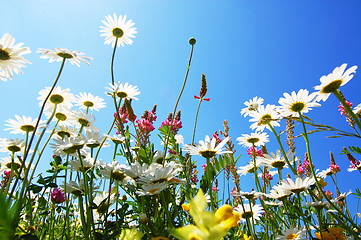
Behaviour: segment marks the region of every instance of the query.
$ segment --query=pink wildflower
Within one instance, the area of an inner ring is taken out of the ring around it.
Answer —
[[[340,103],[339,107],[338,105],[338,110],[340,113],[340,114],[345,116],[348,117],[348,114],[346,110],[342,104]],[[354,104],[349,101],[347,100],[345,101],[348,106],[350,106],[351,109],[353,105]]]
[[[219,188],[215,186],[213,186],[212,189],[214,191],[219,191]]]
[[[253,155],[263,157],[263,153],[262,149],[257,150],[257,148],[255,147],[249,147],[247,150],[247,154],[251,156],[255,156]]]

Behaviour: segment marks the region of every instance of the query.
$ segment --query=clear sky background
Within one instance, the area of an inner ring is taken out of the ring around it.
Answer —
[[[108,107],[96,114],[96,126],[105,132],[112,120],[113,108],[111,100],[105,94],[105,88],[110,81],[109,67],[112,50],[111,45],[104,45],[104,39],[99,36],[99,27],[105,15],[116,13],[127,16],[135,22],[138,31],[133,45],[118,49],[116,60],[116,81],[129,82],[138,86],[141,92],[139,101],[133,102],[136,113],[139,117],[144,110],[150,110],[154,104],[158,104],[158,126],[173,108],[184,78],[190,47],[187,40],[194,36],[197,40],[187,86],[179,106],[182,111],[183,128],[181,132],[185,137],[185,142],[190,144],[195,111],[198,103],[192,96],[199,93],[201,74],[207,75],[210,102],[203,102],[198,124],[197,141],[222,128],[223,119],[229,120],[233,140],[244,133],[251,133],[248,120],[239,115],[244,102],[255,96],[263,97],[266,104],[276,104],[284,92],[297,91],[302,88],[313,92],[313,87],[319,84],[319,78],[343,63],[361,66],[361,1],[355,0],[332,1],[328,0],[278,1],[265,0],[229,1],[143,0],[116,1],[102,0],[60,0],[8,1],[2,0],[0,19],[0,34],[9,33],[19,42],[25,42],[24,46],[30,47],[33,53],[25,57],[33,63],[23,69],[25,75],[15,75],[12,81],[0,82],[1,88],[0,100],[2,107],[0,121],[2,125],[16,114],[36,117],[39,110],[37,97],[40,90],[51,85],[60,65],[39,58],[37,48],[49,48],[62,47],[83,52],[94,59],[89,67],[83,64],[80,68],[67,64],[58,86],[71,89],[72,93],[89,92],[106,99]],[[344,155],[339,155],[343,146],[353,145],[360,146],[360,140],[355,138],[327,139],[327,134],[312,135],[311,145],[317,167],[322,170],[328,167],[330,149],[334,152],[337,162],[341,167],[339,182],[343,192],[359,187],[360,174],[356,172],[347,173],[349,163]],[[317,122],[352,131],[337,110],[338,102],[332,95],[327,101],[307,115]],[[360,101],[361,73],[356,73],[355,77],[341,89],[347,98],[356,106]],[[238,166],[246,165],[249,160],[243,147],[237,146],[237,153],[243,154]],[[303,143],[299,141],[296,154],[302,157],[304,153]],[[270,152],[276,152],[275,140],[271,137]],[[10,137],[9,133],[0,130],[1,137]],[[248,183],[243,181],[244,191],[250,190]]]

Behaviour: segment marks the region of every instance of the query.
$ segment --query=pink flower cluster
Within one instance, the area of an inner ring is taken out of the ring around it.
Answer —
[[[50,193],[51,201],[56,204],[62,203],[66,200],[64,192],[59,188],[54,188]]]

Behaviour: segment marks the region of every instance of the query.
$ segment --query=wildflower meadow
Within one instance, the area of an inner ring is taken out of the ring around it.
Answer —
[[[102,96],[88,91],[75,92],[61,86],[63,78],[71,78],[70,72],[93,67],[91,54],[68,48],[33,48],[10,32],[0,32],[0,84],[5,85],[26,77],[26,68],[31,67],[29,55],[43,59],[43,68],[57,69],[47,79],[53,79],[50,85],[37,91],[36,116],[14,110],[14,116],[3,123],[4,129],[11,137],[0,136],[0,239],[37,239],[136,240],[140,239],[159,240],[175,239],[190,240],[250,239],[254,240],[289,239],[361,239],[360,211],[358,205],[361,194],[360,188],[346,189],[338,187],[343,175],[353,174],[357,186],[361,169],[361,99],[348,99],[348,91],[343,91],[344,85],[351,85],[358,91],[360,77],[356,63],[337,63],[321,76],[313,76],[317,80],[311,85],[281,94],[276,102],[269,102],[255,92],[251,100],[238,96],[240,102],[232,106],[250,131],[234,133],[227,119],[220,123],[216,132],[201,116],[204,104],[212,105],[211,89],[207,81],[207,73],[192,76],[192,59],[197,56],[196,48],[203,43],[191,36],[183,44],[187,46],[187,55],[181,68],[183,72],[176,99],[167,115],[158,114],[164,103],[142,98],[142,85],[137,85],[123,78],[121,72],[127,65],[120,52],[137,41],[140,30],[130,16],[121,13],[111,13],[100,20],[94,35],[104,42],[104,52],[108,57],[110,67],[104,70]],[[322,108],[332,98],[340,104],[334,107],[344,119],[342,128],[332,126],[326,118],[324,122],[315,122],[308,114]],[[320,142],[312,142],[312,136],[325,132],[338,140],[345,138],[353,140],[340,151]],[[197,78],[199,89],[190,96],[184,94],[190,77]],[[329,150],[326,169],[315,156],[320,146]],[[192,98],[197,110],[183,117],[191,109],[179,106],[182,98]],[[209,127],[208,135],[197,134],[200,125]],[[139,110],[140,101],[150,102],[153,107]],[[98,118],[107,123],[106,131],[98,127]],[[337,159],[347,161],[348,168],[341,169]],[[193,126],[189,132],[182,131],[185,124]],[[111,115],[101,111],[105,108],[110,109]],[[207,61],[205,56],[198,61]]]

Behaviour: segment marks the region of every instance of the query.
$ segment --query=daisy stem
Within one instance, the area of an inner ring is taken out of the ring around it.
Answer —
[[[279,144],[280,148],[281,151],[284,156],[285,160],[290,168],[294,175],[297,175],[297,172],[293,165],[291,164],[289,160],[286,152],[282,144],[280,137],[276,132],[273,126],[269,123],[268,124],[268,125],[271,130],[275,136]]]
[[[115,81],[114,74],[114,62],[116,50],[117,46],[118,38],[118,36],[115,41],[115,42],[112,55],[111,60],[110,70],[111,72],[111,79],[113,85],[114,83],[114,79]]]
[[[201,104],[203,100],[202,98],[201,98],[198,104],[198,106],[196,112],[194,124],[193,130],[192,141],[191,145],[192,144],[193,146],[195,137],[196,133],[196,130],[198,118],[199,113]]]
[[[310,150],[310,146],[307,132],[305,124],[304,119],[301,113],[299,112],[300,119],[303,127],[303,134],[302,134],[305,140],[306,144],[306,149],[309,162],[312,175],[314,177],[317,188],[330,205],[333,208],[337,211],[340,216],[344,219],[342,222],[346,220],[356,229],[357,229],[360,233],[361,229],[356,223],[354,223],[352,219],[343,213],[330,199],[326,194],[319,182],[317,175],[315,171],[313,162],[311,157]],[[343,224],[344,227],[347,224]]]
[[[166,156],[168,145],[171,132],[174,122],[175,117],[177,110],[177,108],[184,90],[185,88],[189,73],[192,59],[194,48],[194,44],[191,44],[191,48],[187,66],[186,73],[184,78],[182,87],[175,104],[172,117],[171,122],[166,139],[164,146],[164,154],[163,159],[166,159]]]
[[[361,130],[361,123],[356,115],[352,110],[350,106],[346,103],[345,99],[343,98],[338,90],[336,90],[332,92],[342,104],[348,113],[352,118],[355,122],[359,129]]]
[[[37,121],[35,125],[34,130],[32,134],[28,145],[24,154],[23,161],[25,162],[29,152],[31,148],[32,143],[36,134],[38,126],[39,126],[43,112],[44,112],[45,106],[53,91],[57,83],[58,82],[64,67],[66,60],[66,58],[63,58],[61,65],[56,78],[51,88],[42,105],[38,116]],[[34,153],[36,150],[37,149],[34,149]]]

